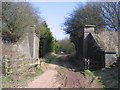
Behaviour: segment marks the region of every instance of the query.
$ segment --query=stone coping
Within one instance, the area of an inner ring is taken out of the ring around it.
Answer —
[[[116,54],[116,51],[110,50],[105,50],[105,52],[104,50],[105,54]]]

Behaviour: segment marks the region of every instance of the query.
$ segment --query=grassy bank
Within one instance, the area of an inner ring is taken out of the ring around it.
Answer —
[[[48,53],[50,54],[46,54],[44,58],[45,63],[49,63],[57,57],[58,56],[54,53]]]
[[[99,77],[95,75],[94,72],[93,72],[89,70],[84,70],[83,73],[87,75],[96,81],[94,81],[94,86],[97,88],[105,88],[105,87],[101,81],[96,77]],[[95,78],[96,78],[96,79],[95,80]]]
[[[99,78],[95,81],[100,84],[98,85],[102,88],[118,88],[118,67],[110,67],[108,68],[103,68],[100,70],[92,71],[88,70],[84,70],[83,74],[84,73],[88,75],[93,78],[96,77],[97,77]]]
[[[118,67],[113,67],[103,68],[99,70],[94,71],[86,70],[82,70],[81,67],[82,69],[82,63],[81,65],[79,64],[81,63],[79,59],[79,63],[77,59],[75,59],[75,56],[69,56],[69,60],[70,64],[74,66],[79,70],[80,70],[80,68],[83,72],[84,73],[88,75],[93,78],[93,77],[97,77],[99,78],[95,81],[99,83],[101,84],[99,84],[101,88],[118,88]]]
[[[40,69],[38,69],[34,66],[32,66],[28,68],[23,68],[25,69],[11,74],[9,75],[4,76],[6,75],[3,75],[2,80],[2,87],[5,88],[13,88],[24,87],[27,83],[28,82],[32,80],[36,77],[40,75],[44,72],[44,68],[46,68],[49,63],[56,57],[54,53],[49,53],[51,54],[48,54],[42,59],[43,61]]]
[[[110,67],[108,68],[104,68],[100,70],[94,71],[94,73],[93,71],[94,75],[99,77],[99,81],[106,87],[104,88],[118,88],[118,67]]]
[[[42,74],[44,72],[40,69],[36,69],[36,67],[31,67],[26,70],[17,72],[16,72],[12,74],[4,76],[6,75],[3,75],[2,78],[2,87],[5,88],[15,88],[22,87],[27,84],[28,81],[31,80],[32,80],[36,77]]]

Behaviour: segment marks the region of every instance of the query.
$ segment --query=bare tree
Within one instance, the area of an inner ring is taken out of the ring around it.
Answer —
[[[120,3],[118,2],[102,2],[104,3],[100,3],[101,8],[102,8],[101,16],[103,17],[106,24],[107,29],[109,29],[113,30],[118,31],[118,26],[120,23]]]

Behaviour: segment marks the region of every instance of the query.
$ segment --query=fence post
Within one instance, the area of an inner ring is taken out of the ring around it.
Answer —
[[[4,68],[4,73],[5,75],[9,75],[11,73],[10,70],[11,66],[10,65],[10,60],[6,57],[8,56],[4,56],[3,58]]]
[[[40,69],[40,59],[38,57],[37,62],[37,69]]]

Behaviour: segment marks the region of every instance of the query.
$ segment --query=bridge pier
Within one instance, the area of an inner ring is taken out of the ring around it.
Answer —
[[[94,29],[95,25],[85,25],[84,31],[84,35],[83,46],[83,57],[86,58],[87,58],[88,46],[90,38],[89,39],[89,34],[94,34]]]
[[[89,67],[90,70],[94,70],[99,69],[101,68],[110,66],[112,63],[116,61],[115,54],[117,53],[114,51],[109,50],[109,51],[102,48],[103,47],[98,44],[100,42],[96,39],[95,35],[95,31],[94,33],[95,29],[95,25],[85,25],[84,30],[83,36],[84,34],[83,43],[83,54],[84,64],[85,62],[84,67],[86,67],[86,62],[87,63],[89,63],[89,66],[88,64],[87,67]],[[89,62],[88,61],[89,59]]]

